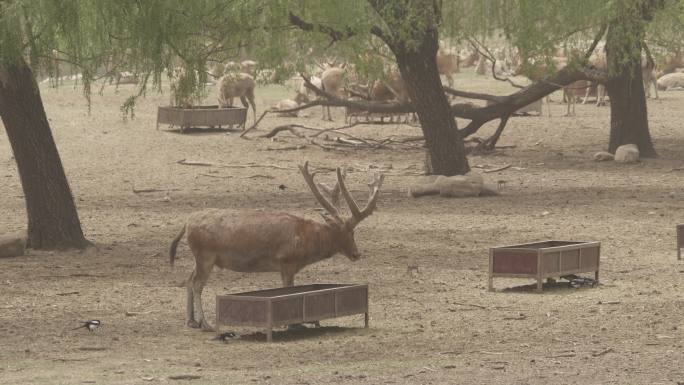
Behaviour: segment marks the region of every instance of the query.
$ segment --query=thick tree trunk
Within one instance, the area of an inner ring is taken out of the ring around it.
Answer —
[[[646,101],[639,61],[635,70],[625,71],[611,78],[606,84],[611,106],[611,124],[608,151],[612,153],[620,146],[626,144],[636,144],[642,157],[655,157],[656,153],[650,135],[648,122]]]
[[[39,90],[31,70],[22,59],[15,64],[0,67],[0,114],[10,141],[16,161],[25,197],[28,219],[28,247],[39,249],[83,248],[89,244],[83,234],[74,202],[49,125],[43,106]]]
[[[426,33],[420,45],[411,48],[399,47],[394,49],[399,69],[406,84],[409,95],[415,108],[425,137],[428,154],[426,162],[427,173],[448,176],[465,174],[470,171],[464,144],[454,118],[447,98],[443,90],[436,63],[436,56],[438,45],[437,33]]]
[[[616,18],[610,23],[606,37],[606,50],[609,79],[606,85],[611,105],[611,125],[608,151],[613,152],[620,146],[626,144],[636,144],[642,157],[655,157],[656,153],[651,138],[649,130],[645,92],[642,79],[641,62],[642,43],[645,35],[644,20],[650,20],[654,11],[663,6],[661,0],[642,0],[638,3],[617,5],[619,10]]]

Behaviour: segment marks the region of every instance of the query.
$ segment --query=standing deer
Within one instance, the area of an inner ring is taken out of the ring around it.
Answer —
[[[244,107],[248,108],[251,103],[253,114],[254,122],[256,122],[256,113],[254,89],[256,84],[253,77],[249,74],[228,72],[219,79],[218,84],[218,103],[221,108],[233,107],[233,99],[239,97]]]
[[[376,173],[369,185],[370,190],[368,204],[361,210],[347,189],[343,172],[337,167],[337,183],[333,189],[324,188],[331,194],[331,202],[324,197],[314,181],[314,174],[309,173],[308,162],[299,167],[306,182],[316,199],[330,216],[323,216],[325,224],[283,213],[242,212],[237,214],[231,211],[214,209],[191,214],[182,230],[172,241],[170,249],[170,262],[173,266],[178,243],[186,232],[187,241],[194,256],[196,265],[187,282],[186,325],[208,331],[213,329],[205,318],[202,306],[201,294],[214,265],[240,272],[280,272],[283,286],[293,286],[295,274],[308,265],[331,257],[339,253],[354,261],[361,257],[354,239],[354,229],[362,220],[371,215],[375,208],[384,176]],[[351,217],[343,218],[340,212],[339,201],[340,192],[350,209]],[[198,318],[193,315],[196,306]]]
[[[321,76],[321,89],[329,93],[338,97],[342,97],[342,90],[344,83],[344,78],[346,71],[343,67],[336,67],[332,66],[324,71]],[[332,118],[330,110],[330,106],[322,106],[322,119],[332,121]],[[327,112],[327,118],[326,115],[326,110]]]

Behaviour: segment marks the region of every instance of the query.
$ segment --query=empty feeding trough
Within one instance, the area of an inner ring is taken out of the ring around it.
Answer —
[[[489,263],[489,278],[488,287],[490,292],[494,290],[493,281],[495,277],[520,278],[531,278],[537,281],[537,291],[541,291],[544,278],[559,277],[586,272],[595,272],[595,283],[598,284],[599,276],[600,242],[567,241],[549,240],[538,242],[490,248]]]
[[[235,125],[244,126],[246,121],[247,109],[243,107],[231,107],[221,108],[217,105],[209,106],[194,106],[186,108],[173,106],[159,106],[156,125],[159,130],[159,124],[168,124],[172,126],[178,126],[183,131],[188,128],[208,127],[209,128],[218,128]]]
[[[369,318],[368,313],[368,285],[362,284],[313,284],[254,291],[225,295],[217,295],[216,300],[216,331],[219,335],[221,325],[257,327],[266,329],[268,343],[272,341],[272,332],[274,327],[295,324],[358,314],[364,314],[364,327],[368,327]]]
[[[676,226],[677,234],[677,259],[681,261],[681,249],[684,248],[684,224],[680,224]]]

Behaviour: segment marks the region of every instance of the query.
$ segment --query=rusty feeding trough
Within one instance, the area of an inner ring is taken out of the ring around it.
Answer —
[[[220,334],[220,325],[247,326],[265,328],[268,342],[272,342],[272,333],[273,327],[314,321],[358,314],[364,314],[364,327],[368,327],[369,318],[368,313],[368,285],[362,284],[312,284],[306,285],[254,291],[225,295],[217,295],[216,300],[216,332]]]
[[[599,276],[600,242],[566,241],[548,240],[538,242],[523,244],[490,248],[489,263],[489,280],[488,285],[489,291],[493,291],[493,277],[529,278],[537,279],[537,292],[542,290],[543,278],[557,277],[586,272],[594,272],[596,284],[598,284]]]
[[[677,228],[677,259],[681,261],[681,249],[684,248],[684,224],[678,224],[676,230]]]
[[[180,127],[181,131],[191,127],[207,127],[211,128],[236,125],[244,126],[246,121],[247,109],[243,107],[231,107],[221,108],[215,104],[210,106],[195,106],[186,108],[173,106],[159,106],[158,109],[156,128],[159,129],[159,124],[167,124]]]

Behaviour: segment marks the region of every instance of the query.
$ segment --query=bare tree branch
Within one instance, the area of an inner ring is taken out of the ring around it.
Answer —
[[[312,32],[314,31],[323,33],[328,35],[331,39],[330,46],[336,42],[348,39],[357,34],[350,27],[346,27],[344,31],[340,31],[328,26],[320,24],[315,24],[307,22],[291,12],[289,12],[289,20],[291,24],[306,32]]]
[[[506,98],[498,96],[489,94],[479,93],[464,91],[457,90],[443,85],[443,90],[448,94],[455,96],[479,100],[486,100],[495,102],[500,103]]]

